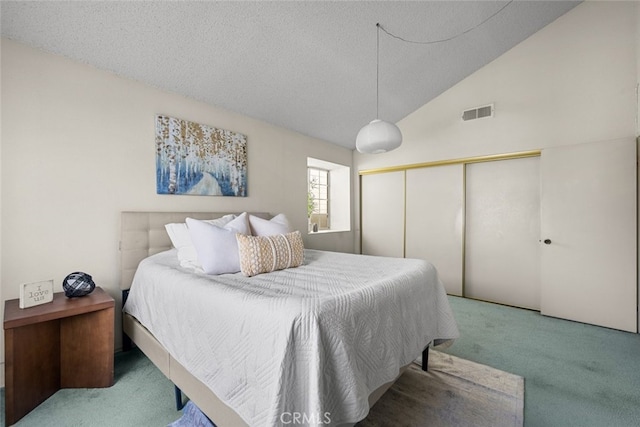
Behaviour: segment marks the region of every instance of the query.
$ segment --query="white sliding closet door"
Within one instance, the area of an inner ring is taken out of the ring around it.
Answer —
[[[541,243],[541,313],[548,315],[633,332],[637,332],[637,261],[636,142],[630,139],[545,149],[541,157],[541,206],[542,212],[541,237],[546,243]]]
[[[539,262],[540,248],[539,243],[540,221],[540,174],[538,157],[468,164],[466,170],[465,296],[525,308],[540,309],[540,266]]]
[[[448,294],[462,296],[462,274],[463,257],[462,250],[464,187],[463,181],[464,173],[464,164],[450,165],[407,170],[406,175],[406,257],[424,259],[432,263],[436,268]]]
[[[404,257],[404,171],[399,171],[361,176],[361,239],[362,243],[361,254],[397,257]]]

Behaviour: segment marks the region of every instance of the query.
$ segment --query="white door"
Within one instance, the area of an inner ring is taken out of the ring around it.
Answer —
[[[399,171],[361,176],[361,250],[361,254],[396,257],[404,257],[404,171]]]
[[[425,259],[435,266],[448,294],[462,296],[463,253],[462,249],[464,193],[463,174],[464,164],[449,165],[406,170],[406,257]]]
[[[541,158],[541,313],[548,315],[633,332],[637,331],[637,284],[636,167],[636,143],[632,140],[613,141],[544,149]]]
[[[540,196],[539,157],[526,158],[469,164],[466,168],[465,292],[465,296],[524,308],[539,309],[540,305],[539,262]]]

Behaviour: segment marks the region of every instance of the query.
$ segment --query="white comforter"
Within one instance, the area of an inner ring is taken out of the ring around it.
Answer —
[[[459,334],[444,289],[433,266],[423,260],[387,258],[309,250],[305,250],[305,263],[299,267],[248,278],[238,274],[211,276],[193,273],[180,267],[175,249],[149,257],[141,262],[134,279],[124,310],[138,319],[177,360],[252,426],[289,425],[295,412],[308,425],[334,425],[362,420],[369,411],[368,396],[373,390],[396,377],[400,367],[416,359],[428,342],[455,339]]]

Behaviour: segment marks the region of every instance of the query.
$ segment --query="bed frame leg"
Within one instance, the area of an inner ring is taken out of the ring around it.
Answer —
[[[126,351],[130,351],[132,348],[132,342],[130,338],[123,332],[122,337],[122,350],[126,352]]]
[[[423,350],[422,355],[422,365],[421,367],[424,372],[428,371],[428,362],[429,346],[428,346]]]
[[[179,411],[183,409],[185,405],[184,404],[182,398],[182,394],[181,389],[174,385],[175,398],[176,406],[176,410]]]

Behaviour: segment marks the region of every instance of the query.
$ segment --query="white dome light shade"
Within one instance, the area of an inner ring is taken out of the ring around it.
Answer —
[[[359,152],[369,154],[378,154],[387,152],[398,148],[402,142],[402,135],[399,129],[395,124],[377,119],[372,121],[358,132],[356,140],[356,147]]]

